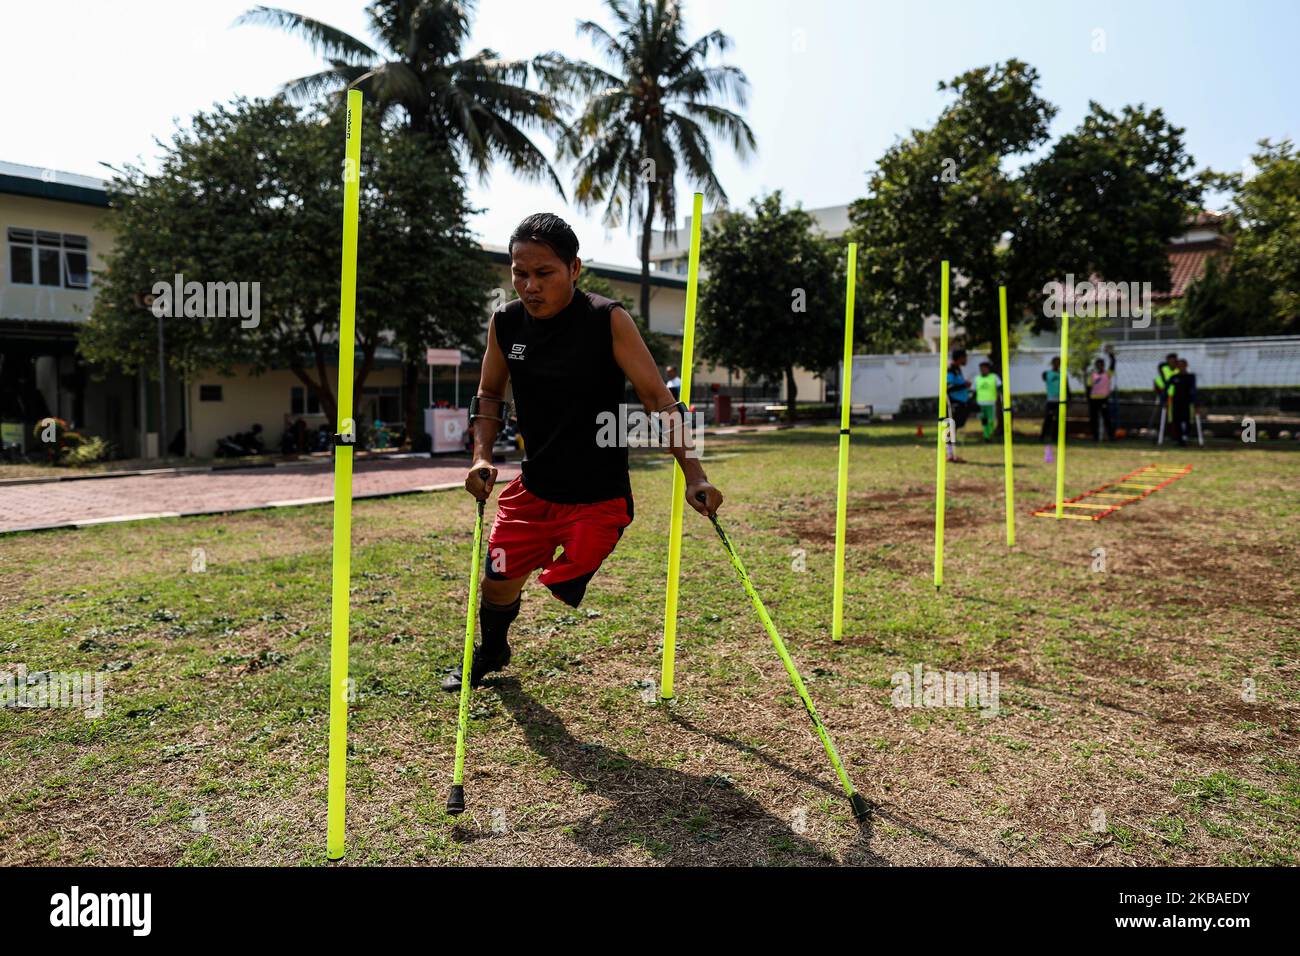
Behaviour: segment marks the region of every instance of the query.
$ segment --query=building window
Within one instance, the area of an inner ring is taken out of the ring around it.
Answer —
[[[21,230],[10,228],[9,233],[9,277],[11,283],[29,285],[34,283],[34,234],[28,230]]]
[[[291,391],[291,414],[296,415],[320,415],[319,395],[315,389],[307,390],[300,386],[292,386]]]
[[[88,258],[88,243],[86,237],[66,234],[63,237],[64,281],[66,287],[76,289],[88,289],[90,281]]]
[[[223,386],[219,385],[199,385],[199,398],[200,402],[220,402],[223,400],[222,395]]]
[[[9,248],[9,281],[14,284],[81,289],[89,288],[88,242],[85,236],[10,227],[7,233]]]

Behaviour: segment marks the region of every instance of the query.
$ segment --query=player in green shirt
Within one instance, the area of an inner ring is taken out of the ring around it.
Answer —
[[[1002,385],[1000,377],[994,373],[990,362],[984,361],[979,364],[979,374],[975,377],[974,385],[983,434],[984,442],[991,442],[996,429],[996,409],[999,391]]]

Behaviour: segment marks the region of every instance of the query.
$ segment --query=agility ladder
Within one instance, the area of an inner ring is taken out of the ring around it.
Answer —
[[[1144,499],[1152,494],[1191,472],[1193,467],[1189,465],[1180,466],[1148,465],[1116,481],[1111,482],[1064,501],[1063,508],[1094,512],[1082,514],[1064,512],[1060,517],[1068,519],[1097,521],[1114,513],[1125,506]],[[1054,502],[1031,512],[1035,516],[1056,518]],[[1099,499],[1094,501],[1084,499]]]

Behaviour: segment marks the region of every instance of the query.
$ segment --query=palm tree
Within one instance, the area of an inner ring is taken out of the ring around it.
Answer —
[[[497,159],[528,181],[549,181],[563,197],[564,188],[547,158],[523,130],[532,126],[557,137],[566,130],[561,118],[569,107],[550,94],[527,89],[530,62],[503,60],[487,48],[469,57],[461,57],[461,49],[469,37],[474,0],[375,0],[365,8],[376,43],[372,45],[328,24],[285,9],[257,6],[239,17],[235,23],[271,26],[305,38],[330,64],[325,70],[287,82],[282,90],[291,101],[306,102],[329,96],[342,97],[347,88],[359,88],[378,111],[380,119],[403,115],[411,134],[424,137],[431,152],[450,154],[462,169],[466,163],[484,180]],[[424,343],[405,343],[403,363],[407,436],[421,431],[417,388]]]
[[[532,126],[557,136],[566,130],[561,118],[566,106],[550,94],[526,88],[530,62],[522,60],[503,60],[488,48],[463,58],[460,51],[469,36],[474,0],[375,0],[365,8],[377,43],[373,46],[335,27],[284,9],[258,6],[240,16],[234,23],[276,27],[305,38],[331,65],[325,70],[287,82],[282,89],[291,101],[306,102],[353,87],[361,89],[385,117],[397,112],[404,114],[411,131],[428,135],[432,148],[449,149],[485,179],[494,160],[503,160],[511,170],[532,181],[549,180],[563,197],[564,189],[546,157],[523,130]]]
[[[618,25],[616,37],[594,21],[580,21],[577,34],[589,37],[612,66],[612,72],[585,61],[573,61],[554,51],[536,58],[533,63],[547,90],[577,93],[588,97],[581,115],[559,139],[559,155],[575,160],[575,199],[580,208],[604,204],[603,219],[607,226],[620,225],[629,209],[641,227],[641,315],[649,322],[649,261],[652,227],[658,215],[670,239],[676,235],[676,176],[679,169],[713,206],[725,205],[728,199],[712,168],[712,154],[706,130],[725,138],[743,160],[755,150],[755,137],[743,118],[717,101],[746,105],[749,83],[743,72],[734,66],[708,64],[711,52],[725,53],[732,40],[717,29],[688,44],[685,39],[680,0],[605,0],[609,12]]]

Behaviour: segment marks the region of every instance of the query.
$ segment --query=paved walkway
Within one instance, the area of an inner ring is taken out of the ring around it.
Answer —
[[[333,500],[333,462],[264,468],[232,469],[215,472],[168,472],[156,474],[0,486],[0,533],[37,530],[164,517],[174,517],[329,502]],[[460,488],[471,461],[461,458],[412,458],[356,462],[352,495],[356,499]],[[519,471],[517,463],[499,463],[498,486],[512,479]]]
[[[323,503],[333,501],[333,460],[298,464],[278,464],[274,467],[164,470],[118,476],[100,475],[51,481],[0,483],[0,534],[166,517],[175,517]],[[364,460],[354,463],[353,498],[357,499],[461,488],[470,460],[462,457],[407,457],[391,459]],[[777,430],[778,425],[764,423],[706,429],[706,435],[730,435]],[[498,488],[519,474],[518,463],[498,463]]]

